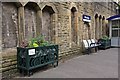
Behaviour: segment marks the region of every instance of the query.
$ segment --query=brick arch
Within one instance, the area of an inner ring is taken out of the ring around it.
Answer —
[[[103,16],[102,19],[105,20],[105,16]]]
[[[98,14],[96,12],[95,17],[96,18],[98,18]]]
[[[102,19],[102,15],[99,15],[99,19]]]
[[[38,3],[30,1],[25,4],[23,5],[26,6],[32,6],[32,8],[34,8],[36,10],[41,10],[41,9]]]
[[[22,7],[23,6],[21,2],[13,2],[15,3],[17,7]]]
[[[69,8],[70,10],[74,7],[76,10],[77,12],[78,10],[78,9],[75,3],[71,3]]]
[[[76,12],[77,11],[76,7],[72,7],[71,10],[72,12]]]
[[[47,11],[51,14],[54,14],[56,12],[51,8],[53,7],[47,5],[41,10],[43,11]]]
[[[58,13],[58,12],[55,6],[53,5],[55,4],[48,3],[44,4],[41,8],[42,11],[46,6],[51,7],[51,9],[55,12],[53,13]]]

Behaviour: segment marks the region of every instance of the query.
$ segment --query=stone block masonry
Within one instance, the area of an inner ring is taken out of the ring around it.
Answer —
[[[6,56],[8,57],[3,57],[2,62],[2,69],[1,67],[2,71],[2,78],[5,79],[10,79],[18,75],[19,73],[17,71],[17,64],[16,66],[17,62],[16,56],[8,56],[10,57]]]
[[[30,39],[39,35],[45,35],[45,39],[52,43],[58,44],[59,46],[59,59],[62,59],[66,57],[64,56],[72,56],[78,54],[82,55],[82,40],[85,39],[92,39],[90,38],[98,39],[104,35],[108,35],[107,31],[108,29],[107,22],[106,18],[112,15],[116,15],[115,7],[116,9],[116,5],[112,2],[106,3],[108,2],[99,2],[101,3],[95,2],[88,3],[86,2],[61,2],[63,3],[57,2],[51,2],[47,3],[43,2],[39,3],[40,2],[25,2],[27,3],[19,2],[14,2],[10,3],[6,2],[2,2],[0,7],[2,13],[0,13],[2,15],[0,18],[0,22],[3,24],[0,24],[0,51],[3,55],[2,64],[3,78],[8,77],[3,75],[9,75],[9,71],[11,74],[11,70],[12,70],[14,74],[14,68],[16,72],[16,47],[19,46],[23,39],[24,40],[30,40]],[[91,22],[85,22],[81,19],[83,15],[87,15],[91,17]]]

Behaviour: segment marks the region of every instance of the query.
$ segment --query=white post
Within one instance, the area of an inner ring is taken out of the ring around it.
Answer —
[[[118,47],[120,47],[120,20],[118,20]]]
[[[112,21],[107,22],[109,23],[109,24],[110,29],[109,27],[110,34],[109,32],[109,37],[112,38]]]

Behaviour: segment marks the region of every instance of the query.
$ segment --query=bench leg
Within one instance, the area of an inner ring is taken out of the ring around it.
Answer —
[[[86,51],[87,54],[89,55],[91,52],[91,48],[88,48]]]
[[[55,63],[57,63],[56,66],[58,66],[58,61]]]

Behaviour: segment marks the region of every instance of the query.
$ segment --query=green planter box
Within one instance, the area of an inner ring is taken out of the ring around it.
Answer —
[[[17,47],[17,66],[20,71],[26,71],[28,75],[29,77],[30,75],[31,70],[45,65],[52,64],[55,66],[53,67],[58,66],[58,45],[52,45],[50,46],[39,47],[31,48],[25,48]]]
[[[100,44],[99,49],[106,49],[111,47],[111,39],[103,40],[105,39],[99,39],[98,41],[101,45]]]

